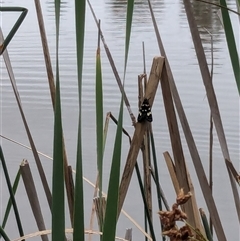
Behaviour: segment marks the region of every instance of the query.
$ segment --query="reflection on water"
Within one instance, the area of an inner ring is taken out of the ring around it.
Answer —
[[[203,2],[192,0],[192,5],[195,17],[203,43],[210,43],[211,39],[208,32],[207,32],[208,30],[212,36],[213,34],[213,42],[216,42],[221,41],[222,27],[221,22],[218,16],[217,12],[219,9],[217,6],[208,4]],[[180,14],[182,23],[183,22],[185,22],[186,18],[185,10],[183,4],[181,4],[181,10]],[[214,3],[219,3],[219,1],[211,1]]]
[[[49,16],[53,16],[54,18],[55,14],[55,2],[52,0],[48,0],[46,1],[47,9],[47,13],[48,11]],[[69,1],[60,1],[61,8],[60,9],[60,16],[62,17],[66,16],[67,12],[67,10],[69,7]]]
[[[126,18],[127,6],[127,2],[126,0],[122,1],[115,1],[107,0],[105,5],[107,9],[112,10],[108,12],[110,19],[113,20],[113,23],[121,21],[122,23]],[[136,18],[141,27],[146,27],[146,24],[152,23],[148,6],[148,1],[141,0],[143,1],[135,1],[134,8],[134,14],[133,18]],[[159,14],[164,13],[166,7],[165,6],[165,2],[161,0],[162,1],[153,0],[155,1],[151,1],[153,8],[156,12],[156,17],[160,16],[159,15]]]
[[[210,43],[210,38],[207,30],[214,36],[213,41],[216,42],[221,41],[221,34],[222,26],[216,11],[220,9],[216,6],[208,4],[199,1],[191,0],[195,16],[199,29],[203,43]],[[180,16],[180,24],[185,26],[186,22],[186,16],[184,6],[182,1],[168,1],[167,7],[164,0],[159,1],[155,0],[151,1],[155,16],[158,24],[161,24],[161,20],[165,18],[166,15],[171,15],[176,14]],[[107,10],[106,11],[108,18],[112,23],[112,28],[115,24],[119,28],[119,24],[123,24],[122,28],[125,28],[125,23],[127,7],[127,0],[120,0],[116,1],[106,0],[106,6]],[[148,1],[136,1],[134,7],[134,15],[133,17],[135,21],[133,21],[141,31],[149,31],[149,28],[152,29],[152,22],[148,6]],[[174,11],[174,10],[178,4],[180,7],[180,13]],[[218,3],[218,1],[213,1],[213,3]]]

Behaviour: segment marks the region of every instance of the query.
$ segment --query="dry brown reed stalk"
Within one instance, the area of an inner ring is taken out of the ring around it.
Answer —
[[[200,156],[194,139],[181,101],[174,79],[171,69],[163,44],[154,14],[152,6],[150,0],[148,0],[149,8],[158,44],[161,55],[165,57],[165,62],[167,70],[168,77],[173,99],[178,115],[186,140],[198,178],[208,209],[212,219],[215,231],[219,240],[220,241],[226,241],[226,238],[221,222],[215,202],[210,189]]]
[[[120,185],[119,190],[119,197],[118,216],[119,216],[126,196],[131,179],[133,172],[137,159],[138,154],[142,144],[143,139],[147,126],[148,123],[142,122],[144,123],[136,123],[135,130],[130,147],[127,158]],[[146,89],[145,98],[149,99],[149,103],[151,107],[153,104],[156,92],[159,82],[160,77],[162,72],[162,68],[164,63],[164,58],[162,57],[155,57],[153,60],[152,66],[149,78],[148,84]]]
[[[151,168],[150,149],[149,129],[150,123],[147,127],[141,148],[143,163],[144,183],[144,191],[146,199],[147,204],[147,208],[151,219],[152,221],[152,196],[151,177],[151,173],[150,166]],[[142,75],[138,75],[138,101],[139,99],[138,105],[140,109],[141,103],[142,103],[144,98],[143,99],[146,89],[147,83],[146,78],[146,74],[140,74]],[[144,71],[146,71],[145,68],[145,61],[144,64]]]
[[[148,127],[147,127],[144,138],[142,152],[143,158],[143,162],[144,180],[144,190],[147,204],[147,208],[150,215],[151,221],[152,219],[152,195],[151,176],[151,171],[150,169],[151,165],[150,152],[150,147],[149,132]]]
[[[106,197],[95,197],[93,200],[94,202],[96,214],[98,222],[99,229],[101,230],[101,227],[103,227],[104,219],[105,219],[106,203]]]
[[[188,183],[189,185],[189,189],[192,195],[191,200],[188,200],[192,202],[192,206],[194,211],[194,216],[196,223],[196,227],[202,232],[200,233],[205,233],[205,232],[199,218],[198,219],[199,215],[195,215],[198,209],[197,201],[196,198],[193,184],[191,179],[190,174],[187,168],[188,167],[186,167]],[[168,152],[164,152],[163,154],[169,171],[176,194],[178,194],[180,191],[180,186],[177,177],[176,172],[176,168],[172,159],[169,153]]]
[[[143,74],[139,75],[138,76],[138,105],[139,109],[143,100],[144,91],[143,90],[142,80],[145,79],[145,75]]]
[[[21,174],[26,191],[32,210],[34,216],[39,230],[44,230],[46,229],[40,205],[34,181],[30,168],[29,164],[27,160],[23,160],[20,166],[20,168]],[[46,235],[41,235],[42,241],[48,241],[48,236]]]
[[[184,5],[186,14],[188,20],[189,26],[193,41],[199,66],[206,92],[208,100],[209,105],[214,123],[219,142],[225,162],[229,177],[235,203],[237,214],[240,222],[240,201],[238,189],[236,184],[237,178],[237,172],[231,160],[226,138],[221,117],[215,92],[211,79],[207,63],[205,54],[200,36],[193,12],[192,6],[189,0],[183,0]],[[222,235],[218,235],[220,240],[227,240],[224,234],[222,231]],[[211,215],[212,219],[214,217]]]
[[[163,233],[161,233],[165,236],[168,236],[170,239],[170,241],[186,241],[191,240],[192,237],[194,237],[193,233],[188,225],[185,225],[180,228],[176,225],[177,220],[178,221],[182,221],[181,222],[187,219],[187,217],[186,213],[181,210],[180,210],[179,206],[185,204],[191,197],[192,196],[190,192],[186,194],[184,194],[183,189],[180,189],[180,191],[177,197],[176,201],[177,202],[173,204],[172,209],[171,211],[160,211],[158,212],[160,217],[161,222],[163,226]]]
[[[176,114],[169,82],[166,65],[164,65],[161,78],[161,87],[165,110],[168,126],[174,160],[175,166],[175,171],[180,188],[184,188],[185,191],[188,192],[190,191],[190,186],[188,178],[189,174],[188,174],[184,155],[182,145]],[[191,200],[183,205],[183,209],[188,215],[189,221],[191,225],[200,229],[201,228],[200,223],[200,218],[197,207],[195,210],[192,200]]]
[[[210,123],[209,130],[209,186],[212,192],[213,188],[213,120],[211,112],[210,111],[210,115],[209,122]],[[211,39],[211,65],[210,76],[212,82],[213,80],[213,75],[214,61],[213,44],[213,36],[205,27],[204,29],[209,35]],[[211,218],[211,216],[209,216],[209,222],[211,233],[213,233],[213,226]]]

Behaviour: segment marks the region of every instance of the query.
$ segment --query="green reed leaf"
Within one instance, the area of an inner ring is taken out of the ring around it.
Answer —
[[[240,66],[238,53],[235,40],[233,29],[231,21],[228,10],[224,9],[226,8],[221,8],[222,17],[223,21],[224,28],[225,30],[225,34],[227,42],[229,52],[233,70],[237,86],[239,94],[240,94]],[[225,0],[220,0],[220,4],[225,7],[227,7],[227,4]]]
[[[54,132],[53,155],[53,165],[52,188],[52,241],[65,241],[65,224],[64,201],[64,170],[63,147],[62,123],[61,110],[60,86],[59,73],[59,35],[60,13],[60,0],[55,0],[55,11],[56,33],[56,87],[55,104],[54,127]]]
[[[198,210],[200,211],[200,214],[204,228],[208,241],[213,241],[212,233],[211,232],[207,218],[203,210],[202,209]]]
[[[9,201],[8,201],[6,209],[3,220],[2,227],[4,229],[7,222],[8,218],[12,205],[11,197],[10,199],[9,197]],[[19,169],[15,178],[12,190],[13,190],[13,194],[15,195],[19,182],[21,176],[20,169]]]
[[[102,241],[114,241],[115,239],[116,228],[117,222],[118,206],[119,184],[120,170],[121,156],[122,138],[122,134],[123,112],[123,97],[122,95],[119,114],[118,121],[117,130],[115,140],[113,155],[112,160],[112,164],[110,174],[108,189],[107,200],[105,218],[104,222],[103,231]]]
[[[19,212],[17,206],[17,205],[14,194],[9,175],[5,159],[3,153],[1,145],[0,146],[0,159],[2,166],[5,177],[7,184],[8,189],[10,196],[13,207],[14,212],[18,228],[20,236],[24,236],[22,225],[20,218]]]
[[[126,28],[125,45],[125,55],[124,72],[124,76],[125,78],[127,63],[128,56],[130,41],[131,31],[132,21],[134,5],[134,0],[128,0],[127,3],[127,9],[126,24]]]
[[[10,241],[9,237],[7,235],[2,227],[0,225],[0,234],[3,238],[5,241]]]
[[[83,182],[82,175],[83,177],[82,162],[82,145],[81,114],[82,90],[82,77],[84,45],[85,20],[86,0],[75,0],[75,18],[76,36],[77,58],[77,63],[78,85],[79,108],[78,131],[77,151],[76,164],[76,172],[75,187],[74,208],[73,237],[73,241],[80,241],[78,240],[84,241],[84,215],[83,186]]]
[[[102,72],[101,65],[100,46],[100,35],[99,37],[99,42],[97,50],[96,59],[96,82],[95,86],[96,102],[96,122],[97,150],[97,162],[99,177],[99,188],[100,204],[100,208],[101,210],[102,184],[102,179],[103,173],[102,175],[103,165],[103,101],[102,80]],[[100,231],[102,227],[102,224],[100,224]]]

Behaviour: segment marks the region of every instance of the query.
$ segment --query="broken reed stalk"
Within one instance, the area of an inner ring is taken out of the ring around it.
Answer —
[[[37,16],[39,27],[42,44],[43,51],[46,68],[46,70],[48,78],[49,88],[52,102],[53,110],[55,110],[55,95],[56,95],[55,91],[55,87],[54,78],[51,62],[50,56],[47,39],[46,34],[43,17],[42,13],[41,4],[39,0],[35,0],[35,5]],[[65,183],[67,195],[69,210],[71,223],[73,224],[73,213],[74,193],[74,185],[72,185],[71,181],[71,177],[69,177],[68,164],[66,150],[65,146],[64,137],[63,138],[63,148],[64,154],[63,152],[64,162],[64,167]]]
[[[118,216],[119,216],[126,196],[131,179],[135,164],[136,164],[137,158],[143,139],[147,125],[147,123],[142,122],[144,123],[136,123],[135,131],[132,140],[128,154],[124,170],[123,172],[121,181],[119,189]],[[148,84],[146,89],[145,98],[150,98],[149,101],[150,106],[152,106],[155,96],[162,70],[162,67],[164,62],[164,58],[162,57],[154,57],[153,62],[149,78]]]
[[[164,158],[167,165],[168,169],[173,185],[176,194],[179,193],[180,189],[179,183],[177,178],[175,166],[173,161],[169,153],[169,151],[168,153],[167,151],[163,153]]]
[[[132,228],[126,230],[125,239],[129,241],[132,241]]]
[[[195,218],[196,224],[197,225],[193,227],[199,228],[198,229],[202,232],[200,233],[204,233],[204,230],[202,225],[200,221],[200,216],[195,212],[198,212],[198,208],[196,198],[194,189],[189,172],[188,171],[187,167],[186,166],[187,176],[190,192],[192,194],[191,199],[192,205],[194,212],[193,214]],[[176,166],[175,166],[169,153],[168,152],[164,152],[163,154],[170,174],[175,190],[176,194],[178,194],[179,193],[181,188],[180,187],[178,179],[176,173]],[[181,208],[184,210],[184,207]]]
[[[44,219],[42,214],[38,197],[34,182],[34,181],[30,168],[29,164],[27,160],[23,160],[20,166],[20,169],[23,181],[26,191],[32,210],[34,216],[39,230],[40,231],[46,230],[46,225],[45,227]],[[47,241],[49,240],[47,235],[42,235],[41,237],[42,241]]]
[[[167,69],[165,64],[163,67],[161,79],[161,86],[163,99],[164,101],[165,111],[167,119],[169,131],[174,159],[176,176],[181,189],[182,187],[186,193],[190,191],[190,186],[189,186],[187,170],[184,156],[182,146],[178,125],[174,106],[171,92],[168,80]],[[198,210],[194,210],[192,200],[188,201],[190,202],[185,202],[183,210],[187,213],[189,222],[193,227],[202,228],[198,225],[200,224],[200,219],[199,215]]]

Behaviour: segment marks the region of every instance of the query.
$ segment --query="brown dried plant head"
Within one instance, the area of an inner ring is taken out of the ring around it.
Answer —
[[[183,188],[181,188],[176,200],[176,203],[179,205],[185,204],[191,197],[192,196],[191,192],[189,192],[186,194],[184,194]]]
[[[190,240],[194,236],[193,235],[189,226],[185,225],[183,227],[179,228],[177,227],[176,222],[177,221],[182,221],[187,219],[187,217],[186,213],[182,211],[179,207],[180,205],[184,204],[190,199],[192,195],[190,192],[186,194],[185,195],[183,189],[180,189],[180,191],[176,199],[176,204],[175,202],[172,206],[172,210],[168,211],[160,211],[158,212],[160,217],[161,222],[163,226],[163,235],[165,235],[169,237],[171,241],[186,241]]]

